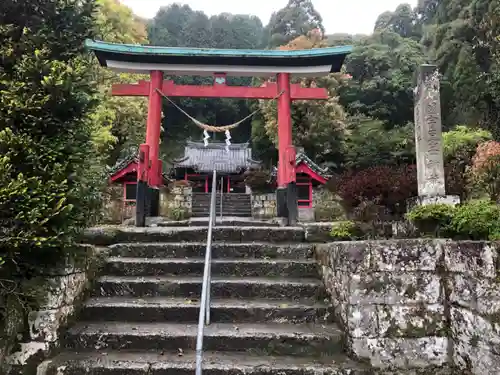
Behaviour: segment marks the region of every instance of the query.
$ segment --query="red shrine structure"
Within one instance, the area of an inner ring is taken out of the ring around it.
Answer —
[[[180,48],[119,44],[88,40],[86,44],[87,48],[94,52],[101,65],[117,72],[148,74],[151,80],[131,84],[118,84],[113,86],[112,94],[119,96],[143,96],[149,98],[145,144],[140,146],[138,173],[138,181],[150,187],[156,188],[162,185],[162,163],[159,157],[160,134],[162,114],[162,95],[169,97],[185,97],[263,99],[277,99],[278,135],[278,157],[277,180],[278,190],[285,190],[290,183],[295,183],[296,175],[295,167],[296,153],[292,140],[291,100],[328,100],[328,91],[322,88],[306,88],[290,82],[292,77],[317,77],[340,71],[342,64],[353,47],[348,46],[303,50],[242,50],[220,49]],[[164,79],[166,75],[214,76],[213,85],[204,86],[188,85],[176,85],[173,81]],[[226,84],[226,76],[244,76],[261,77],[269,80],[275,78],[277,82],[269,82],[259,87],[230,86]]]

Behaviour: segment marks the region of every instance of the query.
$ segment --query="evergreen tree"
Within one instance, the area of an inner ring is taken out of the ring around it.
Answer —
[[[268,44],[269,47],[276,47],[284,45],[293,40],[301,36],[307,36],[312,30],[319,29],[324,36],[325,30],[323,25],[321,16],[314,7],[311,0],[289,0],[288,4],[283,8],[272,15],[266,31],[269,39]]]
[[[94,127],[89,116],[94,108],[94,87],[92,83],[92,63],[84,49],[84,39],[93,37],[94,0],[37,0],[27,1],[5,0],[0,3],[0,126],[0,216],[1,220],[0,255],[6,262],[0,271],[5,272],[14,270],[20,279],[37,273],[44,263],[60,261],[60,257],[70,250],[69,246],[76,238],[76,234],[90,223],[100,208],[100,184],[105,182],[101,173],[102,169],[92,141]]]
[[[111,86],[116,83],[136,82],[141,79],[146,79],[150,77],[134,74],[116,73],[106,68],[101,68],[95,60],[95,74],[99,89],[98,97],[99,105],[93,117],[96,128],[94,139],[99,146],[100,152],[107,156],[108,165],[114,165],[118,159],[129,156],[130,151],[137,148],[140,143],[144,142],[147,112],[147,99],[140,97],[115,97],[111,95]],[[130,9],[116,0],[98,0],[98,8],[95,16],[95,33],[97,38],[108,42],[134,44],[148,44],[146,25],[143,20],[136,17]]]
[[[491,131],[496,138],[500,138],[500,108],[498,78],[498,35],[500,35],[500,0],[443,0],[439,2],[429,0],[423,1],[419,9],[424,25],[424,34],[422,42],[425,47],[430,60],[437,64],[442,75],[443,88],[442,93],[443,103],[446,109],[443,113],[446,124],[452,125],[461,123],[480,124]]]
[[[410,4],[400,4],[394,12],[384,12],[377,18],[374,30],[377,31],[387,30],[396,33],[405,38],[412,38],[418,41],[421,37],[421,25],[418,19],[417,13]]]
[[[346,72],[352,76],[352,80],[340,89],[340,102],[352,115],[361,114],[385,122],[388,127],[401,126],[413,121],[414,115],[413,111],[414,101],[413,97],[414,75],[419,65],[425,62],[425,58],[422,47],[415,41],[408,38],[404,38],[393,32],[385,30],[378,32],[358,43],[346,61]]]
[[[253,49],[261,47],[263,42],[263,25],[258,17],[246,15],[236,15],[224,13],[208,18],[204,13],[195,11],[188,6],[174,4],[167,7],[161,8],[149,26],[149,37],[152,45],[208,48],[220,48]],[[201,121],[212,124],[223,125],[234,123],[250,113],[250,104],[247,100],[208,98],[184,98],[176,100],[189,114]],[[189,139],[200,140],[203,132],[175,108],[165,102],[163,126],[162,152],[165,159],[170,159],[182,152],[185,141]],[[192,77],[171,77],[177,84],[206,85],[212,84],[212,78]],[[250,140],[250,121],[231,132],[235,143]],[[228,77],[228,84],[235,85],[251,85],[251,78]]]

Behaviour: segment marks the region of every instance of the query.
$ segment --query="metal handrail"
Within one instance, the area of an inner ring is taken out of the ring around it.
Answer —
[[[223,182],[223,176],[221,176],[221,181],[220,198],[220,222],[222,226],[223,216]]]
[[[212,233],[216,220],[216,189],[217,185],[216,172],[214,169],[213,175],[209,218],[207,240],[202,288],[197,336],[196,351],[196,375],[202,375],[203,348],[204,326],[210,324],[210,289],[211,283]]]

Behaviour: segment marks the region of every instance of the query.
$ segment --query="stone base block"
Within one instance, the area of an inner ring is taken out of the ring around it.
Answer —
[[[304,207],[299,207],[298,210],[298,217],[300,222],[314,222],[314,208]]]

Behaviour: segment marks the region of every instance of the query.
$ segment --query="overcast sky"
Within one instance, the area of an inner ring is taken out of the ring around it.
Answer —
[[[407,2],[415,6],[418,0],[313,0],[314,6],[322,15],[327,33],[336,33],[340,32],[351,33],[370,33],[379,14],[388,10],[393,11],[400,3]],[[120,0],[125,4],[132,8],[137,15],[147,18],[152,18],[160,7],[177,2],[187,4],[195,10],[201,10],[210,15],[226,12],[236,14],[252,14],[258,16],[265,25],[268,21],[272,12],[278,10],[286,5],[289,0],[189,0],[179,1],[157,0]]]

